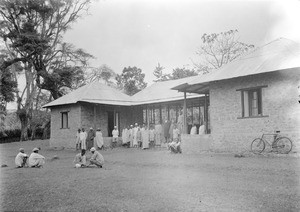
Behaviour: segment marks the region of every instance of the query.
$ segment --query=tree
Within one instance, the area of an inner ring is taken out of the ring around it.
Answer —
[[[62,42],[62,36],[70,27],[82,14],[82,12],[87,11],[91,0],[77,0],[73,1],[69,0],[58,0],[54,1],[50,0],[5,0],[0,2],[0,35],[3,39],[10,54],[9,58],[0,64],[1,71],[18,62],[22,62],[22,66],[25,72],[26,82],[26,86],[21,95],[17,91],[18,113],[22,126],[22,135],[21,140],[27,140],[26,132],[32,117],[33,99],[36,94],[37,88],[48,90],[54,99],[56,99],[64,94],[67,89],[73,89],[81,85],[84,80],[84,72],[89,60],[94,57],[81,49],[77,49],[71,44]]]
[[[246,52],[254,48],[254,45],[244,43],[239,41],[239,37],[237,36],[238,30],[231,30],[219,33],[205,34],[201,37],[202,44],[196,53],[200,56],[200,62],[197,63],[193,62],[195,67],[201,72],[205,74],[206,73],[213,69],[217,69],[230,62],[238,58]]]
[[[112,81],[113,78],[114,80],[117,75],[110,67],[105,64],[104,64],[100,66],[100,67],[92,69],[90,73],[87,74],[86,81],[90,83],[91,82],[95,81],[95,80],[99,81],[103,80],[107,85],[115,87],[114,83]]]
[[[127,69],[126,66],[123,70],[121,75],[117,75],[116,78],[117,83],[120,88],[123,89],[124,89],[125,93],[131,96],[145,88],[147,85],[148,84],[144,82],[145,75],[146,74],[142,73],[142,70],[136,67],[130,67],[130,65]]]
[[[179,79],[187,77],[194,76],[198,75],[198,71],[197,71],[193,69],[191,70],[184,67],[182,68],[177,68],[173,69],[172,73],[170,74],[165,74],[161,71],[164,69],[159,63],[158,65],[153,72],[154,76],[158,79],[154,80],[155,82],[160,81],[165,81]]]

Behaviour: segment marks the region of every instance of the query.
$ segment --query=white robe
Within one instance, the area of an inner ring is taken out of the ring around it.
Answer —
[[[22,165],[24,157],[28,157],[28,155],[24,153],[20,152],[19,152],[16,157],[15,159],[15,163],[17,167],[23,166]]]
[[[133,146],[138,145],[137,137],[138,127],[135,127],[133,130]]]
[[[29,157],[28,162],[30,167],[36,166],[40,166],[44,164],[45,162],[45,157],[37,153],[34,152],[33,151]]]
[[[205,125],[200,125],[199,130],[199,135],[201,135],[205,134]]]
[[[122,144],[127,144],[128,140],[128,134],[127,136],[128,130],[126,129],[127,128],[123,129],[122,134]]]
[[[196,135],[197,134],[197,130],[196,126],[193,126],[190,131],[191,136],[192,135]]]
[[[155,144],[157,145],[161,145],[162,135],[162,127],[159,123],[158,125],[155,125]]]
[[[141,132],[142,136],[142,149],[146,149],[149,148],[149,130],[145,129]]]
[[[97,147],[100,148],[102,147],[104,143],[103,140],[102,132],[100,131],[96,131],[96,134],[94,138],[94,145],[96,149]]]
[[[84,150],[88,149],[86,147],[86,143],[87,133],[86,132],[82,132],[81,131],[80,136],[81,149],[86,149]]]

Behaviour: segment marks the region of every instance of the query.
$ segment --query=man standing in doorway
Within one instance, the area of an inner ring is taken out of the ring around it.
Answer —
[[[94,141],[95,133],[92,127],[91,127],[87,134],[87,140],[86,138],[87,145],[87,149],[91,149],[93,146]]]
[[[116,125],[115,127],[114,125],[114,130],[112,132],[112,137],[113,135],[112,142],[112,148],[115,148],[117,145],[118,140],[119,132]]]

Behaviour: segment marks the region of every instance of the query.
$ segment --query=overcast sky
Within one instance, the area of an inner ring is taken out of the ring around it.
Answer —
[[[65,42],[69,42],[95,56],[95,60],[91,61],[91,65],[97,67],[105,63],[117,73],[121,73],[124,67],[135,66],[142,69],[145,74],[148,85],[155,79],[152,73],[159,62],[165,68],[164,72],[171,72],[174,68],[183,66],[192,67],[191,59],[197,61],[196,51],[201,44],[201,36],[205,33],[217,33],[234,29],[239,30],[240,41],[257,46],[263,45],[281,37],[289,38],[300,43],[300,0],[271,1],[253,0],[218,1],[190,0],[98,0],[93,2],[89,11],[90,15],[86,16],[73,25],[64,37]],[[13,108],[15,104],[9,104],[7,108]],[[24,86],[24,82],[20,82],[20,86]]]
[[[275,1],[218,1],[184,0],[104,0],[99,0],[91,4],[90,14],[77,22],[65,36],[65,40],[72,43],[97,57],[91,64],[96,67],[107,63],[115,72],[121,73],[124,67],[136,66],[146,73],[146,82],[151,83],[154,78],[152,73],[158,62],[165,67],[167,72],[171,72],[173,68],[192,65],[191,58],[196,61],[197,57],[195,53],[197,49],[201,44],[201,36],[205,33],[216,33],[233,29],[239,30],[240,41],[257,46],[265,44],[280,37],[285,37],[300,42],[299,24],[300,20],[300,1],[295,0]]]

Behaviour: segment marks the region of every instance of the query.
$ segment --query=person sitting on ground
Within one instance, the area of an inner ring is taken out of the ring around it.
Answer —
[[[199,130],[199,135],[204,135],[205,133],[205,125],[206,121],[205,123],[204,121],[202,125],[200,125]]]
[[[191,130],[190,131],[190,135],[196,135],[197,133],[197,128],[195,124],[193,124]]]
[[[83,149],[82,148],[81,153],[76,154],[75,158],[73,162],[75,163],[75,168],[77,165],[77,164],[81,165],[79,166],[83,168],[86,167],[86,150]]]
[[[15,159],[15,163],[17,168],[21,168],[27,166],[27,163],[28,155],[24,153],[24,149],[22,147],[21,149],[20,147],[19,152],[16,157]]]
[[[35,148],[31,151],[33,151],[29,157],[28,161],[29,165],[29,167],[35,168],[39,168],[42,167],[45,162],[45,157],[39,154],[38,153],[39,149],[37,148]]]
[[[112,148],[115,148],[117,145],[118,140],[119,132],[117,129],[117,126],[114,126],[114,128],[112,132],[112,137],[113,135],[112,142]]]
[[[181,144],[180,139],[180,133],[179,129],[178,129],[176,124],[174,125],[173,134],[173,140],[170,144],[169,142],[168,148],[168,150],[169,148],[172,153],[182,153],[182,151],[180,145]]]
[[[98,168],[102,168],[102,167],[104,163],[104,159],[102,155],[97,151],[96,150],[93,146],[90,150],[92,154],[92,155],[89,161],[90,161],[90,164],[88,166],[92,165],[96,165]]]

